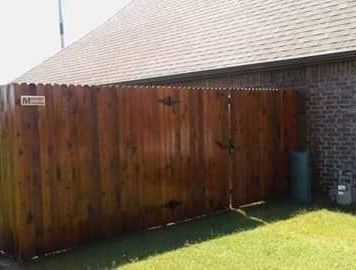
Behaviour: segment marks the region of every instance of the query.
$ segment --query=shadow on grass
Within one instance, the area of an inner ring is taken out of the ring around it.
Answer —
[[[329,210],[330,211],[337,212],[341,212],[346,214],[355,215],[356,215],[356,204],[348,205],[342,206],[344,205],[339,205],[334,202],[331,202],[329,198],[325,195],[321,195],[317,197],[316,198],[313,203],[317,207]]]
[[[237,233],[253,229],[266,224],[287,219],[301,212],[316,210],[289,202],[279,202],[266,205],[245,208],[238,210],[230,211],[191,222],[157,230],[134,234],[125,236],[112,241],[104,242],[80,249],[64,254],[41,259],[26,266],[26,269],[39,269],[44,270],[49,269],[53,270],[60,269],[64,269],[68,270],[75,269],[112,269],[133,261],[138,261],[149,257],[197,243],[209,240],[233,233]]]

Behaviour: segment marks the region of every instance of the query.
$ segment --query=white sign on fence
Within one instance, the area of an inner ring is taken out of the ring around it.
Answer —
[[[45,96],[21,96],[21,106],[45,106]]]

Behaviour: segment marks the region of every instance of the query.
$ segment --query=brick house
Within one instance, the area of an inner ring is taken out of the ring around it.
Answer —
[[[299,112],[300,130],[300,139],[303,145],[312,151],[313,171],[318,183],[325,189],[336,183],[340,169],[345,174],[356,173],[356,2],[348,0],[310,0],[294,1],[290,0],[250,1],[245,0],[233,1],[195,0],[134,0],[128,5],[105,23],[81,39],[17,79],[16,82],[58,83],[106,85],[123,83],[128,84],[171,84],[213,87],[284,87],[299,90],[300,104]]]

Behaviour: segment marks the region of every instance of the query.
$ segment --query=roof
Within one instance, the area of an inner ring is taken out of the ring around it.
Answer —
[[[31,82],[89,84],[105,84],[134,81],[145,79],[229,68],[261,63],[346,52],[356,50],[356,1],[348,0],[217,0],[134,0],[109,20],[81,39],[17,79],[16,82]]]

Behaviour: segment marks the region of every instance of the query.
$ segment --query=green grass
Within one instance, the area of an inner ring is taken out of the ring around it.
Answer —
[[[305,207],[285,202],[220,214],[187,224],[183,224],[161,230],[146,232],[123,237],[114,241],[98,244],[62,255],[46,258],[28,266],[26,269],[54,270],[59,269],[175,269],[343,269],[356,269],[356,218],[354,210],[343,211],[324,204],[317,204],[311,207]]]

